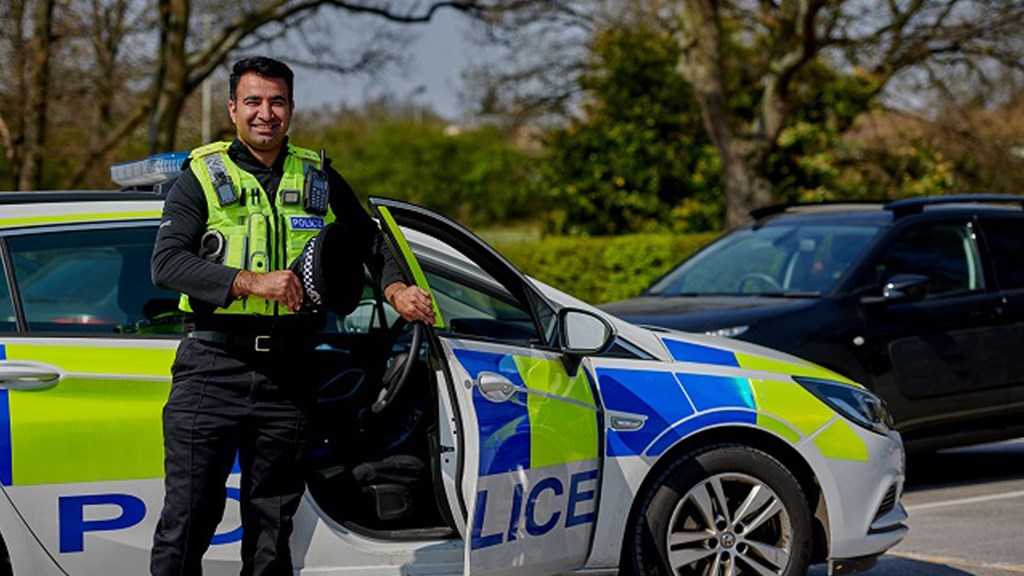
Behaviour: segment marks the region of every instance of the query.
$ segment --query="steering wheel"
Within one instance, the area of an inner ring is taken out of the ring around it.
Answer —
[[[774,278],[767,274],[759,272],[752,272],[742,275],[738,282],[738,290],[741,294],[747,281],[754,280],[760,281],[762,282],[776,291],[780,292],[784,291],[782,287]]]
[[[377,399],[371,407],[372,413],[376,414],[381,412],[392,403],[408,380],[412,372],[422,339],[424,328],[423,322],[413,322],[412,327],[412,333],[409,348],[393,357],[390,365],[384,373],[382,379],[383,386]],[[392,342],[396,341],[403,331],[408,322],[400,317],[390,329],[393,336]]]
[[[321,405],[329,405],[339,402],[357,401],[361,405],[362,411],[368,410],[365,404],[367,395],[372,393],[371,389],[377,381],[377,375],[382,373],[380,368],[386,358],[390,357],[397,341],[402,335],[408,323],[400,316],[395,323],[388,327],[380,341],[374,344],[373,354],[364,353],[357,363],[340,372],[336,372],[321,385],[317,391],[317,403]],[[384,375],[380,376],[385,384],[401,374],[394,373],[394,363],[382,372],[389,375],[386,380]],[[351,317],[347,315],[339,324]],[[378,356],[377,350],[382,351]],[[386,350],[387,354],[382,353]]]

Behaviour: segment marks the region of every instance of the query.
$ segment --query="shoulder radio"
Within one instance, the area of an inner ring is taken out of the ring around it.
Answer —
[[[329,187],[328,178],[325,170],[316,167],[309,163],[305,169],[304,187],[303,194],[303,206],[304,210],[312,214],[323,215],[327,213],[328,205]],[[321,148],[320,155],[320,165],[325,167],[325,154]]]

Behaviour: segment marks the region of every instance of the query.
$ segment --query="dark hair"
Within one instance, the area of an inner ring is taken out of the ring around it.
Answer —
[[[294,101],[293,94],[293,85],[294,75],[292,70],[283,62],[267,57],[257,56],[242,59],[234,63],[229,82],[229,97],[233,102],[236,98],[236,90],[241,77],[247,73],[253,73],[265,78],[285,80],[288,90],[289,101]]]

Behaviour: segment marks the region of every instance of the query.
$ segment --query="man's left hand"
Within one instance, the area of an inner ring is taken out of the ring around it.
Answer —
[[[387,286],[384,292],[386,299],[405,320],[411,322],[420,321],[432,326],[436,321],[431,297],[426,291],[416,285],[406,285],[400,281]]]

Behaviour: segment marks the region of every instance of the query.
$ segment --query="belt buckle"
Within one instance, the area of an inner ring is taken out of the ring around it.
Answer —
[[[260,335],[255,337],[254,342],[254,350],[258,352],[269,352],[271,349],[271,345],[270,341],[271,337],[268,335]]]

